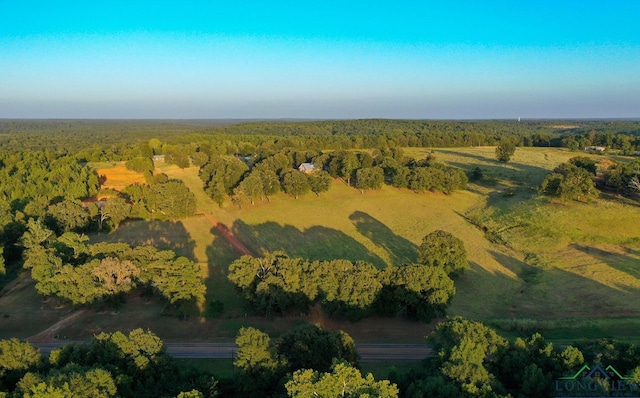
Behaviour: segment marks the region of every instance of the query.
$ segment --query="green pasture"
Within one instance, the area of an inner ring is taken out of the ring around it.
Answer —
[[[156,170],[183,180],[196,196],[198,211],[210,213],[257,254],[281,250],[293,256],[322,260],[337,258],[368,261],[381,268],[415,261],[417,248],[423,236],[436,229],[443,229],[463,239],[471,266],[456,282],[457,292],[448,313],[486,322],[510,335],[529,335],[538,330],[554,339],[613,337],[639,341],[640,303],[640,208],[638,204],[612,197],[601,198],[591,203],[561,203],[538,197],[536,187],[553,168],[572,157],[585,154],[554,148],[518,148],[511,163],[496,162],[493,147],[434,149],[436,160],[468,171],[478,166],[485,177],[469,184],[468,190],[448,195],[432,193],[419,194],[386,186],[379,190],[362,193],[336,180],[329,191],[316,196],[310,193],[297,200],[281,193],[269,199],[240,209],[228,203],[221,209],[203,193],[197,168],[180,169],[174,166],[159,164]],[[100,331],[141,327],[149,328],[165,339],[232,340],[240,326],[256,326],[275,335],[300,322],[320,323],[329,328],[342,328],[360,341],[420,341],[433,326],[400,320],[368,319],[355,323],[328,319],[316,309],[307,314],[271,320],[249,317],[226,277],[228,265],[239,256],[216,232],[211,221],[202,215],[174,221],[129,221],[110,234],[92,236],[91,241],[121,241],[170,248],[200,264],[207,283],[207,301],[220,300],[226,310],[220,318],[193,317],[185,322],[171,317],[159,317],[160,307],[158,303],[132,300],[116,312],[106,314],[92,313],[65,330],[67,334],[79,337]],[[51,309],[25,293],[22,297],[28,309],[40,307]],[[426,157],[431,149],[406,149],[407,156]],[[13,311],[3,322],[20,316]],[[0,298],[0,307],[6,308],[6,296]],[[28,336],[33,327],[25,327],[24,335]]]

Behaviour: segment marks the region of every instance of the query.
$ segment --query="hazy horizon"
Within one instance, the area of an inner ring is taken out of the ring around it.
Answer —
[[[73,1],[57,4],[41,1],[9,2],[3,5],[3,23],[0,27],[0,115],[1,119],[129,119],[180,120],[207,119],[266,120],[297,119],[314,120],[371,118],[453,120],[530,119],[637,119],[640,115],[640,32],[635,27],[640,16],[640,2],[616,0],[606,3],[593,1],[483,2],[439,1],[383,3],[330,1],[319,3],[257,2],[243,1],[221,4],[214,2],[193,2],[178,5],[168,2],[110,2],[105,5]]]

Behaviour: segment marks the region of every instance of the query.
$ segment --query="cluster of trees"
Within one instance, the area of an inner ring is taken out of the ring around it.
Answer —
[[[83,161],[121,161],[158,154],[167,154],[171,162],[184,165],[202,155],[251,155],[261,148],[277,151],[285,149],[310,150],[366,149],[388,147],[450,147],[496,145],[504,138],[510,138],[520,146],[550,146],[580,149],[594,144],[620,150],[627,154],[640,150],[640,123],[636,121],[608,121],[586,120],[552,121],[449,121],[369,119],[365,120],[303,122],[263,122],[241,123],[230,121],[178,121],[170,122],[136,121],[0,121],[0,149],[7,152],[49,150],[58,155],[69,155]],[[86,145],[86,140],[78,140],[78,134],[91,134],[92,145]]]
[[[625,130],[617,132],[611,130],[607,131],[598,131],[594,129],[583,131],[578,131],[567,136],[560,138],[560,146],[574,150],[580,150],[590,146],[599,146],[606,147],[607,150],[612,149],[618,150],[624,155],[633,155],[635,151],[640,150],[640,132],[636,127],[626,131]]]
[[[196,206],[196,201],[195,196],[181,180],[170,179],[164,174],[157,174],[151,178],[148,184],[134,184],[125,188],[119,196],[129,204],[130,208],[130,214],[126,217],[146,219],[172,219],[186,217],[195,214]],[[116,198],[108,198],[105,205],[109,205],[109,201]]]
[[[131,159],[125,162],[125,166],[127,169],[143,174],[148,180],[153,174],[154,168],[154,164],[152,158],[152,152],[146,156],[142,156]],[[140,152],[144,152],[142,148],[149,147],[148,145],[143,145]]]
[[[24,206],[31,203],[30,207],[45,207],[54,200],[65,199],[71,200],[94,196],[98,191],[98,177],[94,171],[87,166],[80,163],[73,157],[69,156],[58,157],[53,152],[45,151],[25,152],[27,151],[8,152],[0,151],[0,196],[10,202],[18,201]]]
[[[20,259],[21,249],[18,241],[26,229],[27,219],[36,218],[44,220],[54,228],[59,229],[82,228],[90,217],[77,199],[91,197],[98,192],[99,182],[96,173],[70,156],[57,156],[52,152],[47,150],[30,152],[24,151],[9,152],[0,151],[0,276],[6,273],[5,264],[10,264]]]
[[[31,270],[32,277],[36,282],[36,290],[42,295],[53,296],[77,305],[96,303],[102,305],[106,304],[117,305],[124,299],[125,294],[136,288],[142,288],[151,293],[157,293],[166,303],[165,308],[170,305],[177,309],[181,315],[186,316],[190,307],[196,302],[203,302],[206,289],[199,267],[185,257],[177,257],[173,251],[168,250],[160,251],[151,246],[132,247],[124,243],[101,243],[90,245],[86,236],[70,232],[57,236],[40,223],[30,219],[27,229],[22,238],[24,249],[24,267]]]
[[[601,173],[600,177],[597,181],[598,185],[607,190],[632,197],[637,198],[640,191],[640,160],[635,160],[631,162],[617,162],[606,159],[599,162]]]
[[[404,157],[402,150],[398,148],[384,148],[379,150],[358,152],[341,150],[323,153],[315,151],[283,151],[276,153],[261,151],[242,160],[234,156],[214,156],[201,167],[200,174],[206,192],[221,206],[227,196],[240,206],[248,202],[253,203],[257,200],[261,200],[281,191],[297,198],[311,191],[317,195],[328,190],[333,178],[341,178],[348,186],[353,186],[361,191],[381,188],[385,182],[399,188],[408,188],[418,192],[428,191],[450,193],[456,190],[465,188],[468,178],[462,170],[448,167],[434,161],[432,157],[419,161]],[[316,169],[311,173],[302,173],[296,169],[301,163],[312,163]]]
[[[550,196],[558,197],[564,200],[575,200],[588,201],[598,196],[598,192],[594,180],[597,168],[595,162],[591,158],[580,156],[569,159],[568,163],[563,163],[554,169],[554,171],[545,178],[539,188],[540,193]]]
[[[435,354],[426,359],[422,367],[402,377],[390,377],[398,386],[403,396],[413,398],[434,396],[451,398],[480,397],[529,397],[533,398],[556,396],[557,390],[556,380],[575,375],[586,365],[599,365],[604,369],[611,365],[624,375],[630,375],[634,384],[640,381],[640,348],[637,344],[621,343],[610,340],[586,341],[571,345],[555,345],[545,340],[541,334],[535,333],[527,338],[519,338],[509,341],[482,323],[455,317],[442,322],[427,339]],[[618,394],[614,391],[595,391],[589,381],[577,380],[593,390],[564,392],[577,397],[580,393],[607,396]],[[603,389],[608,388],[604,382]]]
[[[70,344],[54,351],[46,358],[31,344],[14,339],[0,341],[0,396],[20,396],[36,398],[53,397],[152,397],[207,398],[219,396],[240,397],[270,397],[274,396],[305,397],[315,396],[332,397],[356,397],[369,396],[394,398],[398,396],[398,387],[387,380],[376,381],[371,374],[363,376],[358,369],[358,357],[353,339],[342,331],[330,332],[319,326],[302,325],[273,340],[266,334],[255,328],[241,328],[236,338],[237,354],[234,360],[235,373],[229,378],[218,378],[207,372],[175,360],[167,354],[165,344],[152,332],[135,329],[128,333],[119,332],[98,334],[88,344]]]
[[[398,388],[387,380],[375,381],[372,375],[362,376],[358,368],[358,357],[353,339],[347,334],[341,331],[330,332],[319,326],[303,325],[285,333],[273,343],[267,334],[255,328],[241,328],[236,339],[237,354],[234,364],[238,372],[230,391],[225,391],[229,396],[260,397],[274,396],[305,397],[319,396],[328,397],[359,397],[363,396],[390,397],[398,397]]]
[[[607,159],[601,160],[598,164],[591,158],[583,156],[578,156],[572,158],[556,167],[553,172],[544,179],[538,190],[543,194],[560,198],[564,200],[575,200],[588,201],[599,196],[598,188],[633,197],[637,197],[640,192],[640,161],[636,160],[631,162],[617,162]]]
[[[38,220],[59,236],[67,232],[84,232],[102,230],[105,226],[116,228],[120,222],[127,218],[160,219],[185,217],[195,213],[195,197],[181,181],[168,179],[164,174],[152,176],[153,164],[149,158],[136,158],[127,163],[128,167],[144,173],[148,179],[148,184],[130,186],[122,193],[112,192],[106,201],[85,203],[80,200],[95,197],[99,191],[99,176],[87,165],[68,155],[59,156],[48,150],[42,151],[17,151],[10,154],[0,150],[0,275],[5,274],[5,263],[14,263],[21,258],[22,246],[19,241],[27,226],[28,220]]]
[[[13,339],[0,341],[0,397],[17,396],[34,398],[111,397],[156,397],[199,398],[216,396],[219,392],[217,380],[211,375],[195,368],[180,364],[168,355],[164,343],[153,333],[136,329],[127,334],[120,332],[98,334],[89,344],[71,344],[51,352],[48,358],[41,355],[38,349],[28,343]]]
[[[283,314],[292,309],[307,311],[314,303],[320,303],[327,313],[355,320],[376,313],[391,316],[400,316],[428,321],[435,317],[444,315],[446,307],[455,293],[454,278],[468,266],[464,245],[459,239],[444,231],[435,231],[425,236],[419,250],[419,263],[399,266],[391,266],[381,271],[369,263],[362,261],[353,262],[346,260],[316,261],[312,262],[297,258],[293,259],[280,251],[261,258],[244,256],[230,264],[228,278],[234,284],[254,312],[270,316],[278,312]]]

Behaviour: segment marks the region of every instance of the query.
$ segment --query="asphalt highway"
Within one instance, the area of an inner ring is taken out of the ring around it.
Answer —
[[[425,344],[383,344],[367,343],[365,344],[355,344],[362,362],[403,361],[418,361],[431,355],[431,348]],[[176,358],[231,359],[235,357],[236,347],[235,343],[196,343],[171,342],[165,343],[168,354]],[[83,343],[85,342],[62,341],[53,341],[55,342],[37,343],[31,343],[40,348],[41,353],[47,355],[53,350],[72,343]]]

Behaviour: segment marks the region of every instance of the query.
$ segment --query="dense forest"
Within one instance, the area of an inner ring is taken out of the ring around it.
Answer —
[[[449,147],[495,145],[504,137],[514,137],[521,146],[549,146],[575,148],[590,146],[605,146],[615,149],[634,151],[640,150],[640,121],[610,120],[529,120],[518,122],[514,120],[457,121],[365,119],[363,120],[287,122],[267,121],[254,122],[228,121],[108,121],[48,120],[36,121],[0,120],[0,151],[48,150],[56,154],[67,154],[89,161],[128,160],[140,153],[140,145],[154,138],[162,142],[170,152],[172,145],[188,152],[204,151],[219,154],[251,155],[257,146],[276,150],[287,148],[299,150],[356,149],[392,147]]]

